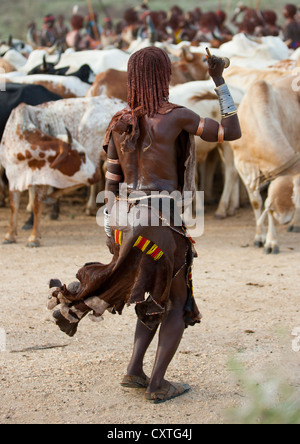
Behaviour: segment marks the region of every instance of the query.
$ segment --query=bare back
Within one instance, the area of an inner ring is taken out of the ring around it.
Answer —
[[[180,133],[184,130],[191,134],[196,134],[199,123],[199,116],[193,112],[185,108],[178,108],[167,114],[157,114],[152,118],[145,116],[140,119],[140,136],[137,143],[136,150],[129,153],[122,153],[121,148],[121,136],[117,133],[113,133],[113,143],[116,153],[113,153],[113,146],[109,147],[108,157],[117,154],[122,170],[124,178],[124,182],[128,185],[129,190],[154,191],[166,191],[171,192],[179,189],[178,176],[178,159],[181,153],[178,150],[177,140]]]

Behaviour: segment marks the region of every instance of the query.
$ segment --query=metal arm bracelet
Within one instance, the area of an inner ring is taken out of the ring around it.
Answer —
[[[215,89],[216,92],[220,102],[222,118],[226,118],[231,116],[237,114],[237,108],[234,102],[229,89],[227,85],[223,84]]]
[[[111,237],[111,233],[110,220],[111,216],[112,215],[108,214],[106,207],[104,210],[104,230],[107,236],[110,237]]]

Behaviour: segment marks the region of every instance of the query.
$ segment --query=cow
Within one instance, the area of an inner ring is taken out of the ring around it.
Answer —
[[[16,39],[15,39],[10,35],[7,41],[2,41],[0,47],[0,53],[1,55],[12,49],[16,50],[17,51],[21,54],[26,57],[31,53],[33,49],[32,46],[20,40]]]
[[[291,58],[290,51],[282,40],[278,37],[269,36],[258,39],[250,39],[247,35],[240,33],[233,37],[232,41],[223,44],[218,48],[211,48],[211,54],[221,57],[228,57],[231,61],[231,66],[238,66],[248,68],[265,69],[278,63],[279,61]],[[210,46],[202,43],[199,47],[190,46],[190,50],[194,53],[205,51],[205,46]]]
[[[27,73],[27,75],[46,74],[60,76],[69,76],[78,77],[82,81],[86,83],[93,83],[94,79],[95,79],[95,75],[92,71],[89,65],[85,64],[81,66],[75,71],[70,72],[70,65],[62,68],[56,68],[57,63],[58,65],[59,60],[55,63],[50,63],[46,61],[46,56],[44,56],[42,64],[35,67]]]
[[[280,37],[268,36],[267,37],[253,38],[244,33],[236,34],[231,41],[223,44],[219,49],[229,58],[237,57],[259,60],[268,62],[272,62],[275,60],[281,60],[289,58],[290,52],[287,46]]]
[[[7,83],[4,91],[0,92],[0,139],[1,139],[8,119],[13,109],[15,109],[19,104],[24,103],[35,106],[47,102],[61,100],[61,96],[60,96],[49,91],[44,87],[39,85],[24,85],[12,83]]]
[[[61,100],[61,96],[55,94],[44,87],[39,85],[24,85],[7,83],[5,86],[5,91],[0,92],[0,141],[1,139],[8,119],[13,109],[15,109],[20,103],[26,103],[35,106],[47,102]],[[3,169],[0,163],[0,196],[1,194],[0,201],[3,207],[5,204],[5,184],[2,179]]]
[[[266,241],[265,230],[261,220],[263,202],[260,191],[261,185],[284,175],[296,176],[300,173],[299,136],[299,111],[300,93],[294,76],[288,76],[269,82],[260,79],[250,85],[241,103],[238,111],[242,130],[242,139],[231,143],[233,149],[236,167],[247,189],[256,219],[256,231],[254,245],[258,247],[263,247]],[[295,184],[294,191],[296,206],[295,214],[290,226],[290,231],[298,231],[300,226],[299,188]],[[278,244],[271,246],[267,245],[266,252],[278,253]]]
[[[265,245],[265,254],[277,254],[280,252],[276,230],[275,220],[280,224],[285,225],[291,223],[295,215],[296,208],[300,208],[300,202],[297,202],[295,196],[295,189],[298,189],[297,195],[300,196],[300,175],[290,176],[292,175],[285,175],[275,179],[270,185],[268,191],[268,196],[265,202],[265,209],[258,221],[258,226],[263,227],[266,218],[268,218],[268,226]],[[291,225],[288,231],[300,232],[300,227]]]
[[[16,243],[17,229],[17,217],[21,192],[35,186],[35,196],[33,208],[34,216],[34,226],[28,241],[28,247],[40,247],[40,225],[42,204],[49,187],[61,190],[72,190],[79,187],[96,183],[99,179],[99,159],[106,129],[111,119],[115,113],[124,107],[124,103],[116,99],[109,99],[105,97],[95,97],[97,98],[67,99],[34,107],[23,104],[19,105],[11,114],[4,132],[0,149],[0,160],[5,169],[9,184],[11,213],[11,222],[9,230],[5,238],[5,243]]]
[[[0,73],[9,73],[15,71],[15,67],[11,65],[8,61],[1,57],[0,58]]]
[[[126,71],[121,71],[113,69],[109,69],[104,72],[97,75],[93,84],[89,89],[87,93],[86,97],[93,97],[101,95],[105,95],[110,98],[117,98],[125,102],[127,101],[127,87],[128,75]]]
[[[57,54],[49,56],[45,50],[35,50],[30,54],[26,64],[20,67],[19,71],[25,74],[27,74],[33,69],[43,63],[44,56],[46,56],[47,63],[56,63],[55,68],[57,69],[69,67],[68,74],[78,70],[82,65],[88,65],[95,75],[105,71],[110,68],[126,71],[130,54],[118,49],[110,49],[108,50],[94,50],[80,51],[76,52],[72,50],[69,50],[61,54],[59,63],[57,63]]]
[[[262,69],[239,67],[235,66],[230,68],[224,72],[224,77],[227,83],[227,84],[235,86],[244,91],[248,89],[251,84],[258,80],[263,80],[269,82],[271,82],[280,78],[285,77],[292,75],[293,71],[294,70],[274,68],[276,67]]]
[[[1,57],[5,60],[11,65],[13,66],[16,71],[26,64],[27,60],[21,53],[14,49],[10,49]]]
[[[40,85],[44,87],[49,91],[63,98],[68,98],[85,97],[88,92],[90,88],[89,84],[84,82],[77,77],[71,76],[52,75],[40,74],[41,75],[35,74],[36,75],[18,76],[11,76],[0,77],[0,82],[3,77],[3,81],[25,85]]]

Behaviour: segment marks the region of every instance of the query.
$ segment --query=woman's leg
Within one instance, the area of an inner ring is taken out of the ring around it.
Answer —
[[[143,362],[145,354],[155,335],[157,328],[153,330],[149,330],[139,319],[137,323],[134,341],[134,346],[132,356],[129,364],[127,370],[127,374],[141,377],[145,379],[145,374],[143,370]]]
[[[160,327],[159,338],[155,362],[147,392],[151,393],[156,391],[164,386],[164,377],[168,367],[177,350],[182,338],[185,327],[184,316],[184,310],[187,300],[187,286],[185,276],[185,272],[183,270],[175,279],[172,285],[170,297],[171,306],[166,317]]]

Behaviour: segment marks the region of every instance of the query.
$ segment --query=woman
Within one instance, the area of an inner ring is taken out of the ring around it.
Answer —
[[[84,21],[84,17],[80,15],[73,15],[71,18],[70,22],[72,27],[72,31],[69,32],[66,36],[66,43],[69,48],[73,48],[75,51],[79,51],[84,50],[89,48],[89,42],[88,42],[86,34],[83,29]]]

